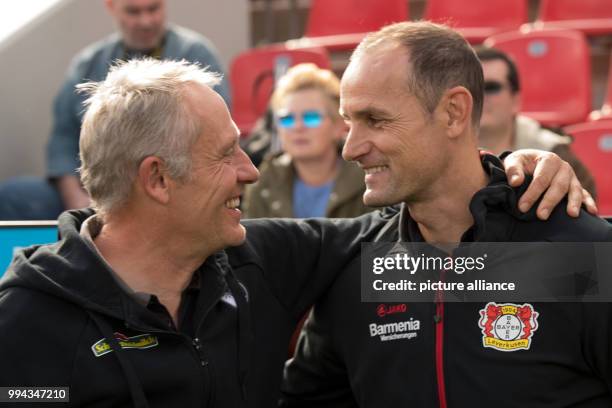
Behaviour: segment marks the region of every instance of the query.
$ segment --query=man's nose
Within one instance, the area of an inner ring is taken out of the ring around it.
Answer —
[[[361,157],[367,153],[369,148],[366,138],[357,131],[354,126],[351,126],[346,139],[345,143],[343,147],[342,154],[343,158],[347,161],[357,161]]]
[[[152,13],[148,12],[144,11],[146,12],[141,12],[138,17],[138,24],[142,27],[146,27],[146,28],[150,27],[153,23],[154,19]]]
[[[238,181],[245,184],[251,184],[256,182],[259,178],[259,172],[251,160],[248,156],[245,151],[240,148],[238,154],[238,165],[237,169],[238,177]]]

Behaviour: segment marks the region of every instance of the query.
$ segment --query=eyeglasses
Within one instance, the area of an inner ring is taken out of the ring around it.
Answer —
[[[324,115],[322,112],[314,110],[309,110],[301,113],[301,118],[303,125],[307,128],[316,128],[322,125]],[[295,128],[296,124],[296,114],[289,112],[285,112],[277,116],[277,123],[280,128],[289,129]]]
[[[491,95],[499,93],[506,85],[500,82],[496,81],[485,81],[484,84],[484,93],[487,94]]]

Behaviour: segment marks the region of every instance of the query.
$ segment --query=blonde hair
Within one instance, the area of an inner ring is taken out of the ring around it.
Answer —
[[[185,87],[196,84],[212,88],[220,82],[220,75],[206,70],[197,65],[184,61],[160,61],[148,58],[126,62],[119,62],[111,68],[105,80],[77,85],[78,91],[90,95],[85,103],[87,109],[82,123],[80,139],[81,181],[90,195],[94,207],[103,215],[124,203],[129,197],[140,163],[148,156],[156,156],[162,159],[170,177],[180,180],[186,180],[191,165],[190,150],[201,131],[198,122],[184,96]]]
[[[340,82],[338,78],[332,71],[319,68],[314,63],[302,63],[290,68],[285,75],[281,77],[273,94],[271,100],[271,105],[273,110],[279,109],[287,95],[300,91],[314,89],[319,90],[328,97],[332,104],[333,108],[331,113],[338,115],[339,102],[340,98]]]

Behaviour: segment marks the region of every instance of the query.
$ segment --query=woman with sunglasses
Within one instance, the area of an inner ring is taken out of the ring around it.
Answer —
[[[243,211],[248,218],[277,217],[305,218],[312,217],[355,217],[372,209],[363,205],[362,196],[365,188],[363,172],[354,164],[345,162],[340,156],[340,149],[346,133],[346,126],[339,114],[339,80],[331,71],[320,69],[313,64],[300,64],[293,67],[281,78],[271,99],[271,103],[282,151],[263,162],[260,168],[261,176],[258,183],[247,186]]]

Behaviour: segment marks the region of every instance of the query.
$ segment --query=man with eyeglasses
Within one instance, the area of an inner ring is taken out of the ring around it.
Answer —
[[[506,151],[527,148],[534,148],[553,152],[557,154],[572,166],[583,186],[595,197],[596,193],[594,180],[589,171],[572,152],[570,146],[572,139],[568,136],[562,135],[543,127],[535,120],[520,114],[521,103],[520,84],[517,67],[510,57],[502,51],[492,48],[481,46],[476,48],[476,52],[482,64],[484,76],[484,102],[479,139],[481,146],[498,155]]]
[[[293,66],[280,80],[271,101],[282,151],[265,160],[260,167],[261,177],[258,183],[245,187],[244,213],[247,218],[274,217],[304,218],[313,217],[355,217],[373,209],[363,204],[362,196],[365,190],[362,171],[355,164],[344,161],[340,156],[340,147],[346,134],[346,126],[339,114],[339,80],[334,73],[309,63]]]

